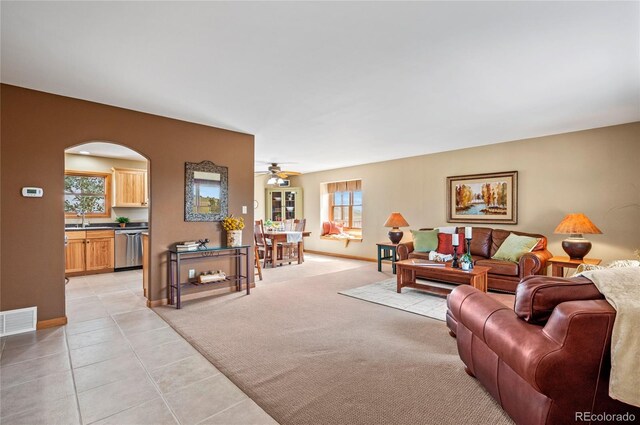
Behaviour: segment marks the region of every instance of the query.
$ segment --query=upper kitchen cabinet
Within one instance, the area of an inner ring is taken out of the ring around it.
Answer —
[[[113,168],[114,200],[113,207],[131,207],[144,208],[148,207],[147,171],[143,169]]]

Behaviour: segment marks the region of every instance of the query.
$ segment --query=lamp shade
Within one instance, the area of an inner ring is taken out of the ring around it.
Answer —
[[[398,212],[392,212],[391,214],[386,221],[384,225],[384,227],[393,227],[391,228],[404,227],[409,226],[409,225],[402,215]]]
[[[585,215],[581,213],[573,213],[566,216],[555,229],[553,233],[560,234],[602,234],[601,230]]]

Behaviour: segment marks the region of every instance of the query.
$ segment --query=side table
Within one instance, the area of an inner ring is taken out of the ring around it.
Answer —
[[[581,260],[574,260],[567,257],[559,256],[555,256],[547,260],[547,263],[551,265],[551,275],[555,277],[564,277],[564,268],[571,268],[575,269],[581,264],[599,265],[602,260],[594,258],[585,258]]]
[[[382,261],[391,261],[393,274],[397,274],[396,273],[397,247],[400,244],[394,244],[390,242],[384,242],[380,243],[377,243],[377,257],[378,271],[381,272],[382,270]]]

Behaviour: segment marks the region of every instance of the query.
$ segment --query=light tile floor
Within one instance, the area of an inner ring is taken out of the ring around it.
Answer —
[[[142,273],[137,270],[115,273],[72,278],[66,288],[68,325],[8,337],[0,339],[0,424],[155,424],[273,424],[277,423],[221,373],[146,305],[142,293]]]

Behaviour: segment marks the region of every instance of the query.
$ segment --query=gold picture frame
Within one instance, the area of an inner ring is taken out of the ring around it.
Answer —
[[[447,177],[447,222],[456,223],[517,224],[518,202],[518,171],[513,171],[454,176]]]

